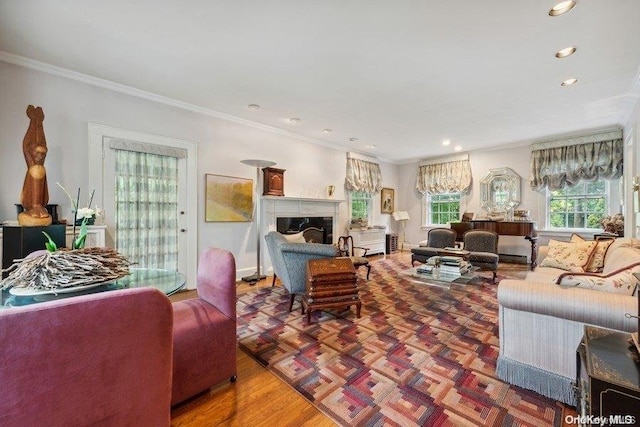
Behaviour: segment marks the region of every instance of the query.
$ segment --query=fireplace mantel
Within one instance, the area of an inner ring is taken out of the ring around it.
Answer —
[[[276,230],[276,218],[286,216],[294,217],[305,216],[332,216],[334,221],[333,227],[336,228],[336,223],[339,212],[339,204],[345,200],[333,199],[325,199],[303,198],[289,197],[267,196],[262,196],[262,205],[265,230]]]
[[[333,243],[336,243],[337,239],[335,231],[338,227],[337,223],[339,215],[339,205],[346,200],[336,199],[327,199],[305,198],[277,196],[261,196],[262,224],[262,230],[267,232],[277,230],[277,218],[282,217],[332,217]],[[265,272],[272,266],[270,260],[267,256]]]

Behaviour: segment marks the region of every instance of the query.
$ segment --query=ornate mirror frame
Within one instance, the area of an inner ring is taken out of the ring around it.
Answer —
[[[508,167],[492,169],[480,180],[481,188],[480,200],[482,208],[487,211],[488,215],[497,215],[504,214],[512,210],[520,204],[521,192],[521,178],[518,174]]]

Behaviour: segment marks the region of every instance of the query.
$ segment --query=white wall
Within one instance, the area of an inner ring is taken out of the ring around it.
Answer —
[[[198,146],[198,201],[204,201],[204,175],[210,173],[255,179],[257,170],[239,163],[244,159],[267,159],[275,161],[278,168],[286,169],[284,176],[284,196],[297,197],[325,197],[326,185],[336,185],[335,199],[345,199],[344,183],[346,168],[346,156],[344,152],[250,126],[220,119],[54,75],[6,63],[0,63],[0,220],[16,220],[15,203],[19,203],[26,167],[22,152],[22,142],[29,123],[25,111],[29,104],[42,107],[45,113],[44,128],[49,150],[45,164],[49,186],[50,202],[59,204],[60,218],[71,218],[71,203],[56,185],[57,181],[73,192],[80,186],[84,195],[92,189],[86,188],[89,169],[87,131],[89,122],[197,142]],[[203,204],[198,210],[198,253],[206,246],[220,247],[231,251],[236,258],[239,274],[255,272],[256,252],[255,223],[204,223]],[[385,186],[398,189],[397,166],[381,162]],[[376,197],[373,224],[389,224],[389,215],[379,214],[380,197]],[[348,225],[348,208],[346,202],[341,204],[339,224]]]

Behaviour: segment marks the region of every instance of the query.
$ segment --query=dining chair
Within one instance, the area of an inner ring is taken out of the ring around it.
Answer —
[[[366,254],[369,249],[364,247],[354,246],[353,237],[349,235],[339,237],[338,242],[338,249],[340,256],[346,257],[350,258],[353,263],[355,268],[358,269],[359,267],[366,266],[367,270],[366,280],[369,280],[369,276],[371,268],[369,261],[366,257]],[[356,255],[356,249],[362,250],[364,252],[360,255]]]

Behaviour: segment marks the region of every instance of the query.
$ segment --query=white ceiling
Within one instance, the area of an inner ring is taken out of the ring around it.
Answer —
[[[303,137],[309,140],[377,156],[395,163],[453,153],[456,144],[466,151],[509,144],[521,144],[625,124],[640,92],[640,0],[579,0],[576,8],[563,16],[551,17],[547,13],[556,0],[460,0],[456,1],[412,0],[227,0],[135,0],[0,0],[0,51],[146,91],[208,110],[211,114],[236,117]],[[578,46],[577,54],[561,60],[554,57],[556,50],[572,45]],[[580,79],[575,86],[561,87],[561,81],[574,76]],[[296,126],[288,121],[291,116],[302,119]],[[256,111],[247,108],[248,103],[262,106]],[[334,130],[326,136],[320,132],[326,127]],[[443,139],[452,140],[449,148],[442,145]]]

